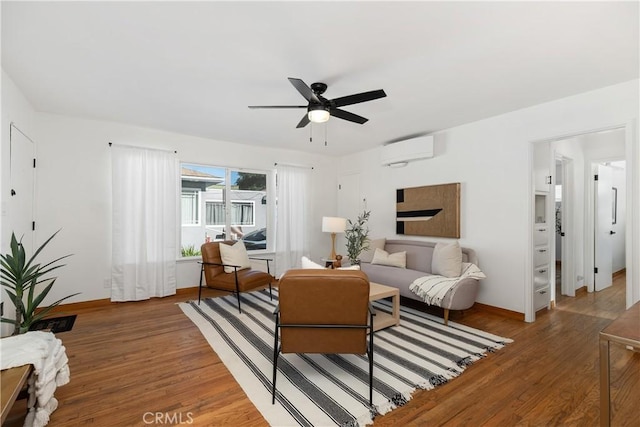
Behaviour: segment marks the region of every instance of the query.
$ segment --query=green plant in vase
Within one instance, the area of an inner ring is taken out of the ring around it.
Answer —
[[[0,256],[0,273],[1,279],[0,284],[3,286],[15,308],[15,319],[1,318],[1,322],[13,324],[14,328],[13,336],[27,332],[33,323],[45,318],[51,310],[65,300],[79,294],[73,294],[60,299],[51,304],[47,307],[37,310],[39,306],[50,291],[57,277],[44,277],[53,271],[65,265],[57,262],[72,255],[66,255],[45,264],[36,263],[37,256],[59,231],[46,240],[28,260],[22,242],[17,240],[14,233],[12,233],[10,246],[11,252]],[[36,287],[41,284],[46,284],[43,290],[36,295]]]
[[[368,236],[369,232],[367,225],[366,225],[370,216],[370,211],[363,211],[357,218],[355,222],[348,220],[348,225],[345,231],[345,237],[347,242],[346,246],[347,254],[352,264],[356,265],[360,263],[359,255],[365,250],[369,248],[369,242],[370,240]]]

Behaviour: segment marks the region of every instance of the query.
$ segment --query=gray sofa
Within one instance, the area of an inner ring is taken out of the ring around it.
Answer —
[[[436,243],[432,242],[409,240],[386,240],[384,250],[389,253],[406,251],[406,269],[402,268],[361,262],[361,270],[366,273],[370,281],[398,288],[401,296],[423,302],[421,298],[408,289],[415,279],[432,274],[431,264],[433,252]],[[470,308],[475,302],[479,285],[478,279],[466,278],[459,282],[456,286],[447,292],[440,306],[444,311],[444,324],[448,324],[449,310],[464,310]],[[478,265],[478,260],[474,250],[467,248],[462,248],[462,255],[463,261]]]

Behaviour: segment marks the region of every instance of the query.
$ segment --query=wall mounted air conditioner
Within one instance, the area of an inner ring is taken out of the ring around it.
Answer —
[[[411,161],[430,158],[434,156],[433,149],[433,144],[434,140],[433,136],[424,136],[393,143],[383,146],[381,152],[381,165],[386,166],[399,167],[404,166]]]

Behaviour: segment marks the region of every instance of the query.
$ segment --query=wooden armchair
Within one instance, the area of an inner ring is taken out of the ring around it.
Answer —
[[[240,293],[250,291],[268,285],[271,299],[272,297],[272,289],[271,284],[276,279],[270,274],[269,259],[263,258],[250,258],[253,259],[266,261],[267,265],[267,272],[250,269],[243,269],[239,266],[225,264],[223,263],[219,245],[224,244],[233,245],[236,241],[223,241],[206,243],[201,246],[202,260],[202,265],[200,279],[198,302],[200,304],[202,290],[205,281],[208,288],[216,289],[234,293],[237,295],[239,313],[242,313],[241,308]],[[233,273],[225,273],[225,266],[233,268]]]
[[[272,394],[272,403],[275,403],[277,366],[279,353],[367,354],[369,361],[369,403],[372,404],[373,360],[373,309],[369,301],[370,285],[367,275],[357,270],[305,270],[288,270],[279,281],[279,304],[274,313],[276,317],[275,321]]]

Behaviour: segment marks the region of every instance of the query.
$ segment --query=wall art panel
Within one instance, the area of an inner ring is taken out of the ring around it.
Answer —
[[[436,185],[397,189],[396,199],[397,199],[396,233],[400,235],[409,235],[460,238],[460,183],[451,183]]]

